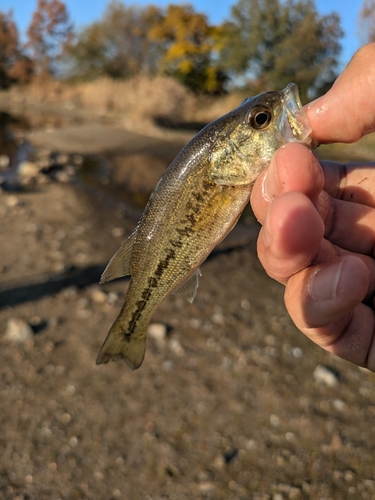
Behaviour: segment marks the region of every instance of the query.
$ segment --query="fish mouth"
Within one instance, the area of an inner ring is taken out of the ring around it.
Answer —
[[[296,84],[290,83],[285,89],[280,92],[282,104],[282,110],[279,123],[279,129],[285,142],[294,142],[301,143],[311,148],[316,146],[315,142],[310,135],[312,131],[300,100],[298,88]]]

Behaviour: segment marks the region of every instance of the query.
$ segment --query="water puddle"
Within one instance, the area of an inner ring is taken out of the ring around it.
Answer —
[[[68,125],[66,118],[56,117],[46,114],[38,114],[37,118],[33,115],[31,121],[28,117],[12,115],[7,112],[0,112],[0,185],[3,190],[15,190],[24,188],[21,178],[25,168],[31,169],[30,164],[34,162],[36,168],[42,174],[48,174],[53,180],[68,182],[73,179],[102,192],[114,199],[139,209],[144,207],[153,188],[178,151],[178,146],[167,151],[160,147],[160,154],[157,145],[153,144],[151,150],[143,152],[141,147],[134,149],[131,144],[128,152],[104,152],[100,154],[67,154],[43,148],[34,148],[25,138],[26,133],[33,130],[35,126],[55,131]],[[25,161],[30,163],[25,167]]]

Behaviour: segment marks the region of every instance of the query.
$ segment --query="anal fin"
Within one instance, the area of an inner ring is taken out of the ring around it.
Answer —
[[[203,276],[199,268],[193,273],[193,275],[188,278],[182,285],[173,292],[174,294],[182,296],[188,300],[191,304],[193,302],[196,295],[196,292],[199,285],[199,276]]]
[[[130,267],[132,255],[133,246],[134,242],[137,232],[135,230],[119,249],[111,259],[108,264],[101,277],[100,282],[102,284],[118,278],[130,275]]]

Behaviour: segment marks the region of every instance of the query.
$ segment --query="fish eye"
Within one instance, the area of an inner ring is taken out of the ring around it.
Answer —
[[[271,112],[268,108],[264,107],[258,107],[253,109],[250,113],[249,118],[249,122],[253,129],[260,130],[266,128],[269,124],[271,120],[272,116]]]

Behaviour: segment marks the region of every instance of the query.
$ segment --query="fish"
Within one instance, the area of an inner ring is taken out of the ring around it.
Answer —
[[[142,216],[134,231],[110,260],[99,282],[104,283],[127,275],[131,276],[123,307],[109,331],[96,360],[97,365],[121,358],[133,369],[139,368],[145,356],[147,329],[153,312],[168,294],[176,292],[192,302],[195,297],[201,274],[200,267],[213,249],[233,229],[249,200],[252,187],[257,177],[268,165],[275,151],[286,142],[298,142],[312,148],[311,130],[301,104],[297,86],[291,82],[283,91],[265,92],[257,96],[248,98],[236,108],[203,128],[179,153],[167,169],[151,194]]]

